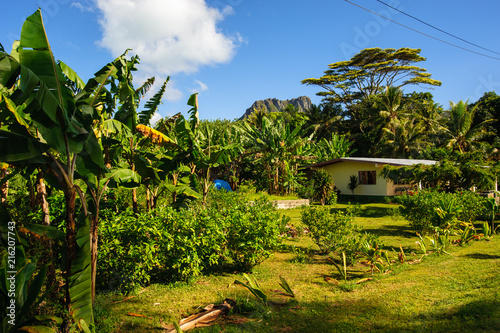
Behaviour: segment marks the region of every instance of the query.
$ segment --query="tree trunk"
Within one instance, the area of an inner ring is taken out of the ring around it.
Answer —
[[[172,178],[174,187],[177,185],[179,173],[175,172],[172,174]],[[176,203],[177,195],[177,191],[174,190],[172,193],[172,203],[174,204]]]
[[[41,206],[42,212],[42,225],[50,226],[50,215],[49,204],[47,200],[47,194],[43,171],[39,170],[37,174],[36,186],[37,194],[36,199],[37,205]],[[54,241],[48,238],[45,242],[45,246],[47,250],[47,254],[50,262],[49,263],[47,274],[47,287],[50,288],[56,286],[55,260],[53,252]],[[51,294],[51,298],[57,297],[58,288],[52,289]]]
[[[92,217],[92,223],[90,233],[91,258],[91,287],[92,303],[95,303],[96,278],[97,261],[98,249],[98,232],[99,212],[99,208],[97,205],[96,210],[96,215]]]
[[[36,185],[33,185],[32,181],[31,176],[28,176],[27,183],[28,190],[30,203],[30,210],[33,211],[36,209],[37,203],[37,197],[34,189]]]
[[[146,204],[147,212],[150,212],[152,208],[151,205],[151,192],[149,188],[149,185],[146,185]]]
[[[1,203],[5,203],[7,199],[8,195],[8,181],[7,181],[3,184],[2,184],[0,189],[1,195]],[[1,170],[0,173],[0,179],[1,179],[5,178],[8,174],[8,165],[6,164],[2,164]]]
[[[36,188],[37,190],[36,200],[37,204],[41,207],[42,211],[42,224],[45,225],[50,225],[50,217],[49,204],[47,200],[47,196],[46,187],[44,180],[44,175],[43,173],[40,169],[37,174]]]
[[[71,275],[71,265],[76,255],[78,249],[76,242],[76,221],[75,216],[76,208],[76,198],[77,192],[75,186],[68,186],[65,191],[66,211],[66,244],[67,248],[66,257],[66,304],[69,311],[71,303],[70,290],[70,285],[69,283]]]
[[[136,216],[138,215],[138,211],[137,196],[137,192],[136,188],[133,188],[132,191],[132,195],[133,211]]]

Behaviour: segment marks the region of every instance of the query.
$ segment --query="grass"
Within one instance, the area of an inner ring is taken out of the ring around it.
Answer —
[[[254,201],[263,198],[265,198],[270,201],[279,200],[295,200],[300,199],[299,197],[293,194],[287,195],[288,196],[276,195],[271,195],[264,191],[256,191],[255,187],[246,185],[248,186],[243,185],[245,186],[240,186],[240,189],[237,191],[241,194],[248,200],[250,201]]]
[[[390,274],[373,276],[373,280],[360,284],[354,283],[363,277],[370,277],[369,268],[361,265],[348,268],[349,280],[340,286],[329,282],[325,278],[341,279],[335,268],[327,262],[326,257],[316,253],[317,247],[308,236],[286,240],[282,250],[253,270],[252,274],[271,301],[268,306],[264,306],[244,288],[234,285],[234,280],[246,281],[243,275],[238,273],[198,277],[189,283],[181,282],[169,285],[150,285],[128,299],[122,295],[99,295],[96,310],[97,332],[164,332],[159,320],[166,324],[198,312],[209,303],[220,303],[226,298],[237,300],[237,308],[229,315],[209,327],[195,329],[196,332],[358,332],[366,331],[389,332],[500,332],[500,238],[498,235],[489,239],[470,243],[462,247],[452,246],[452,256],[442,255],[427,255],[420,263],[408,264],[393,264]],[[381,237],[392,258],[396,260],[400,244],[409,259],[419,258],[419,248],[414,244],[418,239],[404,220],[393,211],[394,205],[370,204],[362,205],[355,222]],[[295,299],[283,297],[274,291],[280,289],[279,276],[285,277],[295,294]],[[285,210],[284,214],[290,216],[293,224],[301,228],[300,210]],[[347,205],[334,205],[334,209],[345,209]],[[303,259],[297,261],[298,253]]]

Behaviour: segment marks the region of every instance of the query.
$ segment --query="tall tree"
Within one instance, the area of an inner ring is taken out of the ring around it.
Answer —
[[[306,121],[306,126],[308,130],[307,134],[313,134],[313,140],[330,139],[333,134],[338,134],[342,119],[343,119],[342,110],[341,106],[339,104],[323,103],[319,105],[312,104],[310,108],[306,109],[303,113],[307,116]]]
[[[477,106],[477,108],[474,119],[474,126],[486,120],[491,119],[496,119],[487,125],[487,130],[494,135],[486,139],[488,142],[497,146],[500,146],[500,97],[495,91],[484,93],[477,101],[469,105],[469,107],[474,108]]]
[[[408,118],[402,118],[400,119],[395,119],[391,122],[389,127],[384,127],[383,129],[386,135],[382,148],[384,153],[383,156],[397,158],[418,158],[421,148],[423,134],[421,126]]]
[[[477,105],[470,109],[467,102],[460,101],[457,103],[450,102],[450,109],[445,112],[445,115],[448,120],[445,126],[444,133],[447,147],[455,151],[464,152],[473,151],[471,150],[485,141],[482,140],[491,134],[486,129],[486,125],[496,120],[492,119],[485,120],[475,125],[473,122],[475,113],[477,110]]]
[[[425,85],[438,86],[442,83],[431,78],[424,68],[413,65],[426,59],[418,54],[422,50],[407,48],[393,49],[369,48],[361,51],[349,60],[330,64],[322,77],[302,80],[302,84],[319,86],[325,90],[317,93],[318,96],[323,96],[325,100],[336,103],[341,103],[348,106],[362,99],[380,92],[381,88],[392,86],[400,88],[407,85]]]

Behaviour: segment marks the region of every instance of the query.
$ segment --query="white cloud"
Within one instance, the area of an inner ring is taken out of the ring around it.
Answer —
[[[227,35],[220,31],[217,25],[225,16],[232,14],[232,8],[225,8],[221,11],[210,7],[202,0],[95,0],[98,7],[102,13],[100,23],[103,33],[100,45],[110,50],[114,57],[123,53],[129,47],[141,58],[140,70],[150,73],[169,75],[182,72],[187,73],[194,73],[202,66],[226,62],[231,60],[241,37]]]
[[[80,2],[72,2],[70,6],[78,9],[82,12],[94,12],[94,8],[90,5],[84,5]]]
[[[161,119],[162,119],[162,117],[157,111],[152,117],[150,120],[150,125],[152,126],[156,125],[157,122]]]
[[[199,92],[204,91],[208,89],[208,86],[204,83],[198,80],[195,80],[195,82],[198,86],[198,90],[194,89]]]
[[[181,90],[177,89],[174,84],[170,80],[166,88],[164,95],[164,99],[173,102],[177,102],[181,100],[184,96],[184,95]]]

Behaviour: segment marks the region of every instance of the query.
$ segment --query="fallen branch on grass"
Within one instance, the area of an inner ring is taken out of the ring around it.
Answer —
[[[228,312],[235,304],[234,300],[226,299],[222,304],[218,305],[210,304],[204,308],[204,312],[190,316],[181,320],[178,325],[182,331],[186,331],[194,328],[210,326],[215,319]],[[165,325],[160,321],[161,326],[169,333],[173,333],[177,332],[175,325]]]

